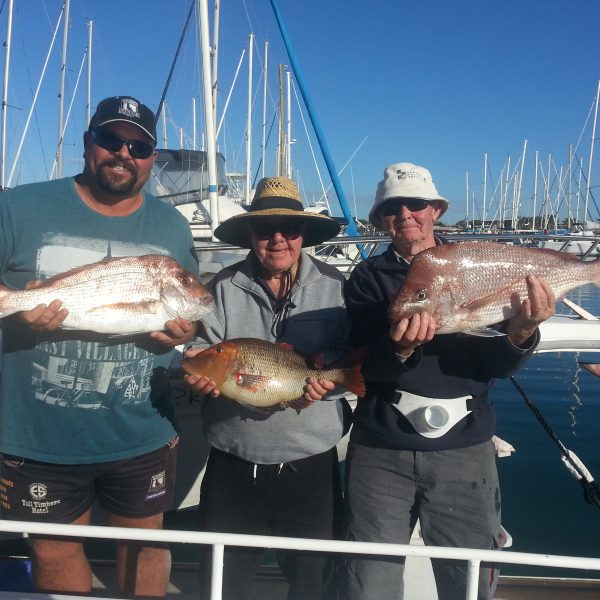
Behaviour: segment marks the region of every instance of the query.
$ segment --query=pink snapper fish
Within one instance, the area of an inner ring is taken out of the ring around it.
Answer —
[[[69,312],[62,326],[66,329],[87,330],[106,334],[125,335],[163,330],[167,321],[178,317],[191,321],[198,320],[213,310],[214,304],[212,295],[193,273],[186,270],[172,257],[160,255],[143,255],[107,259],[67,271],[46,280],[38,287],[25,290],[15,290],[0,285],[0,318],[21,311],[29,310],[40,304],[48,304],[58,299]]]
[[[558,300],[574,288],[590,283],[600,284],[600,259],[590,262],[582,261],[576,256],[548,249],[527,248],[491,242],[456,242],[433,247],[418,253],[412,260],[408,275],[388,308],[388,320],[392,325],[398,323],[402,318],[426,311],[435,317],[438,334],[461,332],[484,332],[486,327],[508,319],[515,315],[518,309],[511,303],[511,297],[516,292],[522,300],[528,296],[526,277],[531,274],[546,280]]]

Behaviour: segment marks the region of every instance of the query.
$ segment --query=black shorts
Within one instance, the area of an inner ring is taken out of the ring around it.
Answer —
[[[126,459],[101,463],[75,465],[46,463],[3,454],[0,461],[0,502],[4,519],[64,523],[71,523],[85,513],[97,498],[100,505],[110,513],[127,518],[143,518],[162,513],[170,508],[173,501],[178,438],[150,453]]]

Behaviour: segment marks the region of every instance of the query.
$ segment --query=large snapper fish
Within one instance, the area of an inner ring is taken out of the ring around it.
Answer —
[[[351,366],[343,367],[334,366],[320,370],[309,368],[305,358],[288,346],[253,338],[238,338],[221,342],[205,350],[196,356],[182,359],[181,367],[187,374],[207,377],[215,382],[219,390],[227,397],[244,405],[260,409],[268,409],[278,405],[282,408],[289,406],[300,409],[310,405],[298,401],[304,393],[303,389],[309,377],[333,381],[359,396],[364,396],[365,386],[360,370],[361,365],[357,362]]]
[[[61,327],[67,329],[87,330],[105,334],[125,335],[164,330],[166,321],[179,317],[194,322],[213,310],[213,297],[194,275],[186,270],[172,257],[157,255],[144,255],[107,259],[70,270],[46,280],[38,287],[27,290],[14,290],[0,285],[0,317],[5,317],[19,311],[29,310],[40,304],[47,304],[59,299],[69,312]]]
[[[539,276],[547,282],[558,299],[574,288],[590,283],[600,284],[600,260],[585,263],[575,256],[548,249],[525,248],[490,242],[456,242],[433,247],[418,253],[412,260],[407,277],[391,303],[388,312],[388,320],[395,325],[401,318],[425,311],[434,315],[438,327],[435,333],[475,332],[514,316],[518,310],[511,304],[511,295],[516,292],[522,300],[528,297],[526,282],[527,275]]]

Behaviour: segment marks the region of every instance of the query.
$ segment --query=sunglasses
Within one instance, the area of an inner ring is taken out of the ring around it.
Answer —
[[[398,214],[403,206],[407,208],[411,212],[418,212],[424,210],[427,206],[431,205],[431,201],[420,199],[394,199],[385,202],[380,210],[383,216],[392,216]]]
[[[304,230],[304,225],[302,222],[292,221],[288,221],[284,222],[259,222],[252,225],[252,227],[255,237],[259,240],[266,240],[270,239],[278,232],[287,240],[295,240],[303,234]]]
[[[130,156],[135,159],[148,159],[154,152],[154,146],[150,143],[139,140],[129,140],[121,137],[109,131],[98,129],[93,129],[89,132],[94,143],[99,146],[110,152],[119,152],[124,145],[126,145]]]

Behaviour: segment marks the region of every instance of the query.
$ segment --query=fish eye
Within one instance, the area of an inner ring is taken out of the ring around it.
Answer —
[[[216,349],[217,354],[218,353],[220,353],[224,352],[223,348],[220,346],[219,345]]]
[[[416,298],[418,301],[422,301],[426,299],[427,297],[426,290],[424,289],[419,289],[416,294]]]
[[[186,287],[190,287],[192,284],[192,278],[189,276],[185,275],[180,277],[180,282],[182,285]]]

